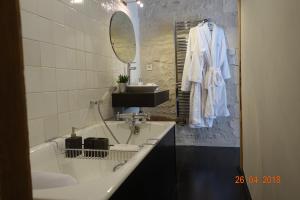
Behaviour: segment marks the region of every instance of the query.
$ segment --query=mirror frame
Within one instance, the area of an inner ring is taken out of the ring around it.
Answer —
[[[112,15],[110,19],[109,31],[110,43],[114,53],[119,60],[124,63],[129,64],[127,63],[131,63],[135,60],[136,54],[136,40],[134,27],[131,19],[130,18],[125,12],[118,10],[119,11],[115,11]],[[121,57],[117,54],[112,42],[111,28],[113,17],[118,13],[122,13],[126,15],[130,21],[133,29],[134,38],[135,42],[135,53],[134,57],[131,61],[127,62],[120,58]]]

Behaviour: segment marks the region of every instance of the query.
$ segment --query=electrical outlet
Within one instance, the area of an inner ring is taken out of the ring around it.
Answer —
[[[147,66],[146,64],[146,70],[148,71],[152,71],[153,69],[153,68],[152,64],[148,64]]]

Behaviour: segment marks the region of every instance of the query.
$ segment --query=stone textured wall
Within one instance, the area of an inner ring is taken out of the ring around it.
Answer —
[[[153,115],[158,115],[172,118],[176,118],[175,69],[174,28],[175,21],[190,20],[200,18],[212,18],[214,22],[223,27],[226,33],[230,55],[229,56],[232,77],[227,83],[228,100],[231,116],[227,118],[218,118],[215,122],[213,128],[209,129],[205,128],[201,129],[191,129],[187,126],[183,127],[177,127],[177,145],[184,145],[224,146],[239,146],[239,136],[240,130],[239,125],[240,121],[239,110],[239,68],[237,65],[238,56],[236,54],[238,46],[237,11],[237,0],[187,0],[183,1],[177,0],[152,0],[150,1],[145,1],[145,8],[139,11],[140,23],[141,51],[141,74],[143,81],[147,83],[152,82],[159,84],[160,88],[170,90],[170,100],[157,108],[145,109]],[[153,70],[148,72],[145,65],[152,64]]]

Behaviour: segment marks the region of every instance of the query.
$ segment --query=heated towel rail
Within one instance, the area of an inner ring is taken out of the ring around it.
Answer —
[[[174,34],[175,42],[175,50],[176,72],[176,101],[177,119],[177,123],[181,125],[185,125],[188,120],[189,114],[189,102],[190,96],[189,92],[185,92],[181,91],[181,83],[184,65],[187,47],[189,30],[193,27],[198,25],[198,24],[207,19],[198,19],[200,20],[185,21],[175,22],[175,36]]]

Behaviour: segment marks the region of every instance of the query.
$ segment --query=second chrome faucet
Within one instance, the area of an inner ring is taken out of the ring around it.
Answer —
[[[137,121],[141,120],[142,123],[144,123],[147,121],[145,120],[150,120],[150,114],[144,113],[125,113],[123,114],[117,113],[117,120],[123,119],[124,120],[129,124],[129,127],[131,131],[131,133],[136,135],[139,134],[140,130],[140,128],[136,125]]]

